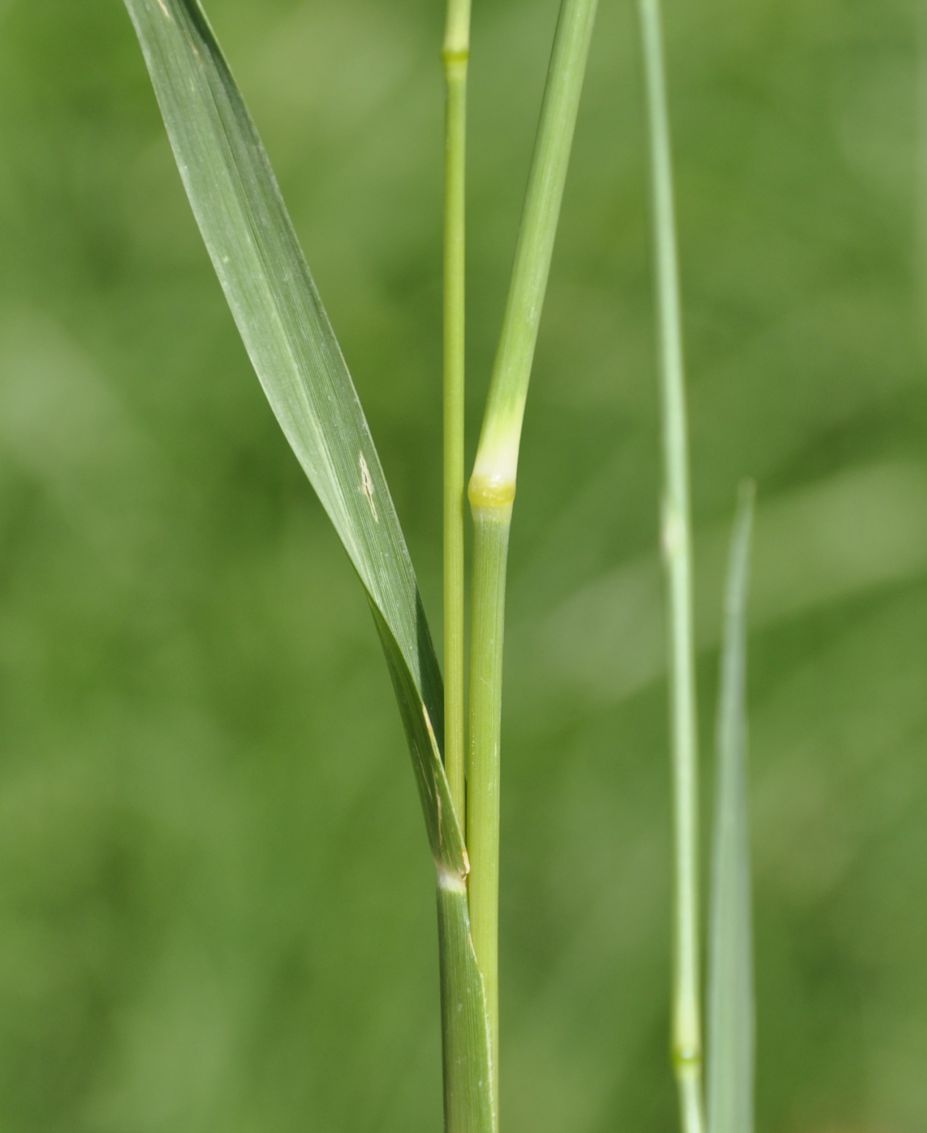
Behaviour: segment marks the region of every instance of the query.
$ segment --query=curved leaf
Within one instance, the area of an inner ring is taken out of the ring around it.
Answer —
[[[248,353],[278,421],[320,499],[370,597],[391,667],[401,672],[402,707],[434,858],[444,868],[466,873],[464,845],[451,802],[436,737],[442,734],[441,677],[422,609],[410,559],[374,444],[339,346],[308,269],[265,151],[203,12],[195,0],[125,0],[147,64],[184,185],[208,251]]]

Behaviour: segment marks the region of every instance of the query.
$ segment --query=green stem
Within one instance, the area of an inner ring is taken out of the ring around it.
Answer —
[[[500,818],[500,749],[503,646],[506,566],[512,506],[510,502],[473,499],[474,537],[473,610],[470,685],[470,758],[468,764],[468,812],[467,841],[471,867],[469,886],[470,915],[474,947],[484,983],[489,1024],[494,1098],[498,1098],[499,1071],[498,948],[498,913]]]
[[[451,798],[461,831],[466,830],[465,745],[465,373],[465,265],[466,113],[471,0],[448,0],[446,29],[442,52],[445,87],[443,346],[443,552],[445,699],[444,760]],[[496,1125],[485,978],[476,964],[466,880],[439,868],[438,909],[443,1049],[444,1133],[494,1133]]]
[[[921,6],[916,32],[917,42],[917,80],[915,118],[917,161],[915,181],[915,258],[916,316],[922,329],[922,339],[927,343],[927,246],[927,9]]]
[[[464,419],[465,405],[465,191],[467,74],[469,50],[470,0],[449,0],[446,32],[442,55],[446,87],[445,128],[444,275],[444,380],[443,384],[444,576],[445,732],[445,763],[451,794],[462,830],[465,826],[465,485]]]
[[[474,522],[474,558],[467,779],[467,844],[470,861],[469,902],[476,956],[484,981],[489,1016],[496,1122],[498,1118],[499,1048],[498,949],[500,748],[504,608],[507,555],[523,414],[597,4],[597,0],[562,0],[521,222],[507,303],[469,495]]]
[[[699,960],[698,873],[698,795],[696,693],[693,639],[691,529],[688,472],[688,451],[678,265],[669,124],[659,0],[640,0],[651,148],[653,211],[661,356],[664,480],[662,537],[669,606],[669,639],[674,801],[675,900],[672,1053],[679,1092],[682,1126],[685,1133],[702,1133],[704,1126]]]

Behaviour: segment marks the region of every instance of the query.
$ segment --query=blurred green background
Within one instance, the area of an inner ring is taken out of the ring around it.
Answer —
[[[251,374],[191,219],[122,4],[0,0],[0,1095],[0,1128],[11,1133],[261,1133],[438,1130],[440,1069],[432,873],[397,712],[364,599]],[[704,784],[708,820],[722,556],[739,478],[759,481],[750,689],[758,990],[758,1126],[765,1133],[921,1133],[927,1126],[927,825],[927,175],[927,87],[918,96],[918,9],[912,1],[668,1],[667,14],[691,388]],[[508,1129],[536,1133],[674,1130],[675,1100],[667,1064],[669,875],[668,767],[657,519],[659,452],[640,64],[633,4],[603,3],[530,399],[512,551],[504,766],[503,1112]],[[259,123],[372,424],[433,616],[439,614],[441,4],[433,0],[212,0],[208,10]],[[476,0],[473,35],[470,204],[472,438],[492,357],[556,8],[555,0]]]

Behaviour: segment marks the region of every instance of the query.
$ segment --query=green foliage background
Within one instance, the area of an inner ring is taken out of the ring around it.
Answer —
[[[123,6],[0,0],[0,1081],[0,1128],[16,1133],[405,1131],[438,1129],[441,1098],[432,874],[401,729],[363,595],[263,401],[193,226]],[[918,1133],[927,1123],[925,951],[927,671],[927,30],[908,1],[667,4],[691,396],[706,800],[708,804],[724,545],[738,479],[749,473],[760,485],[751,638],[751,713],[759,1034],[759,1128],[773,1133]],[[512,552],[504,790],[503,936],[504,1120],[513,1131],[671,1130],[675,1103],[668,1068],[668,767],[657,538],[658,432],[641,83],[633,5],[603,4],[529,407]],[[440,5],[419,0],[213,0],[208,9],[265,139],[372,424],[434,619],[439,611]],[[491,362],[556,7],[553,0],[476,4],[472,68],[470,254],[473,433]]]

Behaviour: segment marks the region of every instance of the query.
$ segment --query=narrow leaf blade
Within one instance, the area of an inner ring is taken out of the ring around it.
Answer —
[[[369,430],[338,344],[316,290],[262,145],[198,0],[124,0],[142,48],[184,185],[205,243],[250,358],[275,415],[338,534],[366,590],[382,642],[407,735],[438,879],[443,1001],[466,1019],[466,1027],[446,1029],[447,1100],[461,1133],[493,1133],[492,1084],[485,990],[471,939],[465,880],[468,867],[464,844],[441,759],[438,737],[444,733],[440,674],[404,538]]]
[[[378,624],[397,689],[413,756],[433,853],[440,866],[466,872],[462,837],[450,799],[436,737],[442,734],[441,679],[407,549],[375,447],[337,341],[310,274],[262,144],[199,3],[194,0],[124,0],[139,39],[185,187],[204,240],[247,351],[277,419],[323,505],[369,595]]]
[[[754,1018],[749,825],[747,784],[746,617],[750,548],[753,514],[753,486],[743,487],[731,545],[725,605],[725,621],[718,731],[717,776],[712,877],[712,902],[709,949],[708,1053],[708,1133],[753,1133]]]

